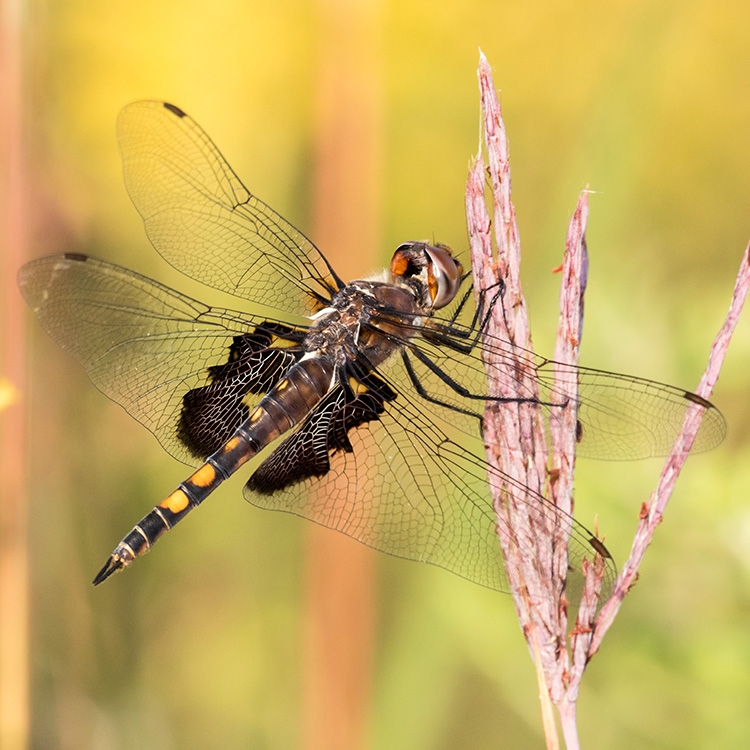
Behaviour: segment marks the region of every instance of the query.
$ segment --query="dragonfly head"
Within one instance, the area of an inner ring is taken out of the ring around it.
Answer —
[[[390,269],[393,279],[406,285],[413,290],[421,307],[426,310],[439,309],[450,303],[455,297],[460,287],[463,273],[461,264],[452,257],[451,249],[445,245],[430,245],[424,242],[409,242],[399,245],[392,258]]]

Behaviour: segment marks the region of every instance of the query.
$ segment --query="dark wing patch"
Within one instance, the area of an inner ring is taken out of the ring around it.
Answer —
[[[18,276],[21,291],[47,333],[81,363],[97,388],[122,407],[156,436],[163,447],[176,459],[195,465],[196,457],[178,436],[184,395],[207,384],[213,367],[218,363],[226,363],[234,342],[245,335],[251,336],[261,329],[290,340],[302,340],[308,329],[301,327],[287,328],[279,321],[269,322],[269,318],[206,305],[130,270],[80,254],[69,254],[35,260],[24,266]],[[252,395],[248,395],[245,402],[253,402]]]
[[[351,453],[353,449],[347,433],[360,425],[377,420],[384,410],[386,401],[393,401],[397,394],[377,375],[358,370],[356,376],[350,371],[351,383],[347,377],[340,378],[340,384],[326,395],[297,431],[285,440],[261,465],[246,484],[247,490],[267,496],[276,491],[310,478],[323,476],[330,470],[330,456],[340,451]]]
[[[253,333],[236,336],[230,348],[228,361],[223,364],[209,367],[209,384],[191,390],[184,395],[178,430],[178,438],[194,457],[204,458],[212,454],[231,438],[235,431],[249,416],[249,408],[245,400],[247,394],[265,394],[277,383],[302,354],[301,348],[278,348],[273,345],[280,339],[295,344],[301,343],[302,337],[286,326],[265,324],[257,327]]]
[[[365,419],[353,412],[346,423],[329,412],[320,449],[313,443],[310,423],[300,425],[308,433],[282,443],[243,490],[248,501],[261,508],[292,513],[345,534],[373,548],[408,559],[432,563],[495,590],[510,591],[497,534],[498,517],[494,512],[489,485],[537,508],[541,524],[568,524],[573,528],[569,562],[574,570],[568,592],[582,580],[583,560],[593,561],[595,549],[591,533],[539,494],[501,472],[488,469],[476,417],[469,411],[470,400],[464,399],[465,411],[458,412],[427,401],[417,391],[401,357],[392,356],[377,367],[377,377],[367,381],[371,395],[384,397],[375,419]],[[448,384],[432,375],[428,392],[442,403],[457,397]],[[510,535],[522,552],[537,559],[539,553],[532,532]],[[348,404],[363,406],[358,378],[350,370],[345,379],[357,399],[339,402],[341,414]],[[611,590],[616,574],[614,563],[607,557],[604,589]],[[305,471],[287,473],[284,467],[298,457],[308,466]],[[322,401],[307,420],[314,423],[325,405]],[[343,425],[344,441],[335,425]],[[345,386],[337,380],[337,392]]]

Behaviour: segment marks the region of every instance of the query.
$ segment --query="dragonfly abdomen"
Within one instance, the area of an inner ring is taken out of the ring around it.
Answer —
[[[287,373],[258,404],[249,417],[220,449],[207,458],[204,464],[145,516],[120,542],[93,581],[97,585],[150,549],[157,540],[209,496],[224,481],[274,440],[291,429],[309,414],[331,387],[335,367],[329,359],[322,357],[309,357],[292,366]]]

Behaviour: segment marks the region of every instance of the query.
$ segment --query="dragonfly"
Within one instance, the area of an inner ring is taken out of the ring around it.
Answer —
[[[720,443],[726,431],[723,416],[711,403],[684,389],[632,376],[559,364],[489,334],[485,324],[498,293],[473,295],[471,277],[446,245],[415,241],[402,243],[382,273],[345,283],[307,237],[249,191],[204,131],[182,110],[168,102],[142,101],[127,106],[117,119],[125,182],[154,248],[177,270],[242,302],[247,311],[209,306],[131,270],[84,254],[70,253],[34,260],[19,270],[19,287],[46,332],[82,365],[95,386],[147,428],[174,458],[198,468],[125,534],[93,581],[97,585],[133,562],[247,462],[252,471],[242,493],[253,505],[305,517],[394,556],[435,564],[498,591],[509,591],[490,491],[498,488],[551,523],[565,523],[570,529],[569,572],[579,576],[585,560],[603,557],[606,587],[617,571],[611,556],[598,537],[537,492],[485,461],[482,436],[483,414],[489,396],[482,354],[489,350],[518,382],[518,393],[510,400],[548,414],[555,409],[576,409],[579,455],[610,459],[634,459],[667,454],[691,403],[706,407],[694,451],[709,450]],[[538,383],[542,395],[528,391],[528,376]]]

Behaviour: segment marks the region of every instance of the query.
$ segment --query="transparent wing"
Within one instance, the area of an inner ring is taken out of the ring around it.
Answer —
[[[324,257],[308,239],[278,214],[248,191],[207,135],[189,116],[173,105],[155,101],[142,101],[131,104],[122,111],[118,120],[118,135],[122,153],[125,183],[132,200],[143,219],[149,239],[160,254],[178,270],[207,285],[285,313],[306,317],[325,305],[342,284]]]
[[[724,417],[716,407],[687,390],[637,377],[593,369],[559,364],[528,351],[513,348],[507,341],[485,335],[478,339],[474,329],[453,328],[448,322],[432,319],[429,323],[432,328],[408,344],[416,379],[429,397],[482,417],[487,396],[487,377],[482,357],[482,349],[490,349],[499,360],[507,362],[507,371],[518,384],[518,397],[536,399],[534,394],[526,392],[522,375],[533,374],[540,386],[541,403],[537,406],[548,414],[556,409],[571,408],[576,410],[579,424],[578,456],[614,460],[630,460],[667,455],[682,426],[686,411],[691,404],[699,403],[706,407],[700,429],[692,450],[696,452],[710,450],[721,443],[727,433]],[[576,378],[578,382],[578,396],[574,396]],[[558,385],[552,381],[557,370]],[[414,388],[413,378],[408,385]]]
[[[392,388],[396,396],[376,419],[364,419],[342,439],[335,425],[339,413],[347,407],[355,409],[341,391],[321,404],[294,435],[288,438],[259,468],[255,474],[273,474],[273,486],[289,479],[290,485],[263,492],[263,483],[251,478],[245,489],[246,499],[259,507],[290,512],[346,534],[374,548],[404,558],[438,565],[477,583],[501,591],[509,591],[497,533],[498,520],[492,508],[489,485],[501,487],[534,506],[541,523],[571,525],[569,594],[574,600],[582,585],[582,559],[593,561],[597,547],[590,532],[538,494],[501,473],[489,471],[482,452],[478,419],[443,409],[428,408],[412,389]],[[400,358],[394,357],[378,373],[391,385],[409,380]],[[616,573],[612,559],[605,559],[604,591],[611,589]],[[302,476],[285,468],[293,464],[310,467]],[[525,543],[515,534],[513,540],[519,547]],[[473,428],[473,441],[462,434]],[[282,480],[275,473],[286,472]],[[537,554],[529,548],[526,554]]]
[[[688,405],[698,402],[707,408],[695,448],[702,451],[716,446],[725,436],[725,422],[717,408],[682,389],[629,376],[559,365],[529,352],[513,351],[505,341],[483,337],[480,342],[473,328],[460,329],[448,321],[433,321],[425,329],[417,320],[400,322],[404,336],[390,335],[395,350],[402,346],[406,356],[394,355],[376,371],[396,397],[385,399],[381,413],[348,426],[346,441],[335,427],[335,414],[348,406],[344,397],[322,403],[299,430],[261,465],[244,489],[247,500],[262,507],[295,513],[351,536],[375,548],[405,558],[433,563],[474,581],[499,590],[508,589],[497,536],[498,519],[492,508],[489,487],[512,493],[517,501],[533,505],[540,523],[550,526],[562,525],[571,528],[569,595],[574,601],[583,581],[582,562],[603,549],[592,533],[534,491],[486,464],[480,434],[487,393],[482,347],[494,349],[518,384],[517,397],[529,399],[528,408],[543,410],[547,416],[556,409],[575,409],[578,416],[581,454],[598,458],[629,459],[666,454],[680,429]],[[525,389],[521,369],[532,373],[541,384],[542,399]],[[527,555],[538,554],[523,537],[509,532],[509,538]],[[616,573],[613,561],[606,557],[604,591],[611,587]],[[313,467],[315,471],[289,472],[284,468],[296,460]],[[379,317],[393,329],[394,316],[382,309],[370,321],[377,326]],[[274,475],[273,492],[261,492],[267,474]],[[573,396],[575,379],[580,382],[580,397]],[[553,386],[553,368],[558,368],[559,383]]]
[[[96,387],[152,432],[171,455],[185,463],[194,464],[204,455],[180,431],[185,393],[207,386],[211,369],[221,365],[231,358],[236,336],[252,334],[268,321],[231,311],[209,307],[143,276],[109,263],[82,255],[66,255],[39,259],[24,266],[18,275],[21,291],[47,333],[81,363]],[[258,400],[273,377],[267,371],[260,382],[251,370],[243,375],[250,386],[243,395],[245,409],[225,410],[222,414],[221,435],[231,435],[246,415],[247,405]],[[277,349],[272,350],[277,367],[284,366]],[[213,441],[217,448],[222,442],[219,435]]]

